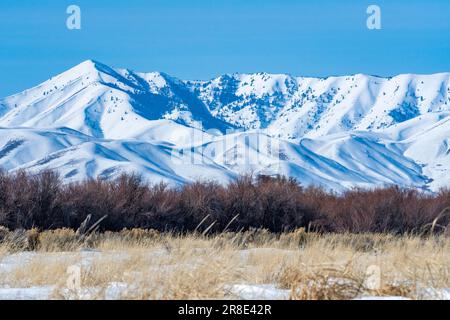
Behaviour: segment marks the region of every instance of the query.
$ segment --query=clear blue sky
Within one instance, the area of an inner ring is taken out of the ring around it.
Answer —
[[[6,96],[32,86],[87,59],[94,59],[116,67],[125,67],[138,71],[163,71],[183,79],[208,79],[224,73],[261,71],[310,76],[322,76],[361,73],[381,75],[392,75],[400,73],[429,73],[450,71],[450,0],[406,0],[341,1],[261,0],[113,0],[109,1],[97,0],[35,0],[0,0],[0,96]],[[66,7],[71,4],[80,5],[82,12],[82,31],[69,31],[66,27]],[[371,4],[378,4],[382,10],[382,30],[371,31],[366,28],[366,7]]]

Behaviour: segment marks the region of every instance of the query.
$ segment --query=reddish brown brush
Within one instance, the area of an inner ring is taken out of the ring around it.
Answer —
[[[94,222],[106,216],[100,226],[102,230],[118,231],[127,228],[139,228],[180,233],[194,232],[211,234],[226,231],[236,231],[254,229],[265,229],[277,233],[303,228],[307,231],[324,232],[346,232],[359,233],[370,232],[404,234],[449,233],[450,214],[442,214],[443,210],[450,207],[450,190],[444,189],[435,194],[394,187],[389,187],[370,190],[357,189],[337,194],[318,188],[305,188],[296,180],[283,177],[259,177],[243,176],[225,186],[212,182],[198,182],[175,188],[170,188],[164,184],[150,185],[137,175],[123,175],[112,181],[90,179],[79,183],[64,184],[55,172],[46,171],[38,174],[20,172],[12,174],[0,173],[0,224],[12,230],[37,228],[41,230],[61,228],[77,229],[89,214]]]

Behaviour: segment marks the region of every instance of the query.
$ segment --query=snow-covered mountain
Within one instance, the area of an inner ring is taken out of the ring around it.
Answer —
[[[209,81],[183,81],[162,73],[138,73],[122,69],[114,69],[96,61],[87,61],[33,88],[0,100],[0,168],[11,171],[20,169],[39,170],[47,168],[56,169],[69,181],[98,176],[109,178],[124,172],[140,172],[152,182],[162,181],[178,184],[201,179],[212,179],[226,182],[242,173],[283,174],[295,177],[305,185],[315,184],[339,191],[353,186],[368,187],[390,184],[434,190],[450,184],[450,100],[450,73],[427,75],[404,74],[389,78],[362,75],[322,78],[295,77],[262,73],[224,75]]]

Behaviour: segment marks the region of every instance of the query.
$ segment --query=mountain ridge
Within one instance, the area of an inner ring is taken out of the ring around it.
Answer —
[[[450,183],[447,172],[450,167],[448,153],[450,126],[450,72],[427,75],[403,74],[387,78],[361,74],[324,78],[296,77],[286,74],[255,73],[251,74],[225,74],[210,80],[181,80],[161,72],[140,73],[125,69],[116,69],[94,60],[88,60],[34,87],[0,100],[0,126],[3,137],[0,141],[0,166],[11,170],[39,168],[59,169],[69,181],[98,176],[105,176],[104,172],[110,172],[112,177],[132,168],[156,181],[160,178],[166,182],[185,183],[200,178],[216,177],[223,182],[248,171],[264,174],[284,174],[305,180],[307,185],[316,184],[337,190],[355,187],[370,187],[388,184],[435,190]],[[187,164],[184,172],[179,172],[163,154],[185,150],[194,157],[204,156],[199,146],[214,145],[217,153],[205,158],[205,164]],[[239,150],[232,155],[240,159],[261,157],[265,160],[255,165],[243,163],[227,163],[217,157],[229,158],[233,149]],[[281,148],[276,156],[252,145],[255,136]],[[36,146],[26,141],[53,146],[46,151],[53,156],[53,160],[46,162]],[[66,132],[75,143],[61,147],[59,135],[54,130],[70,130]],[[64,156],[52,153],[68,148],[65,152],[75,159],[75,163]],[[143,148],[137,156],[129,151],[140,143]],[[151,149],[156,159],[149,159],[145,153]],[[426,159],[422,150],[428,150],[432,158]],[[76,140],[80,133],[90,141]],[[117,159],[104,158],[106,153],[115,155]],[[221,144],[229,144],[229,150],[222,150]]]

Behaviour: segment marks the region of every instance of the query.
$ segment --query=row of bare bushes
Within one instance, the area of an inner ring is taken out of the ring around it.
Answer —
[[[412,233],[416,234],[449,232],[450,214],[446,210],[450,205],[450,190],[441,190],[437,195],[395,187],[389,187],[371,190],[353,190],[340,194],[331,193],[319,188],[304,188],[295,180],[282,177],[273,178],[244,176],[225,186],[212,182],[199,182],[172,189],[164,184],[150,185],[137,175],[124,175],[113,181],[93,180],[69,184],[64,184],[55,172],[46,171],[39,174],[20,172],[12,174],[0,172],[0,224],[11,230],[36,228],[42,230],[65,228],[77,229],[90,214],[94,222],[106,216],[99,229],[113,231],[136,228],[183,233],[195,231],[201,233],[233,232],[252,229],[266,229],[271,232],[284,232],[302,228],[322,232],[385,232],[397,234]]]

